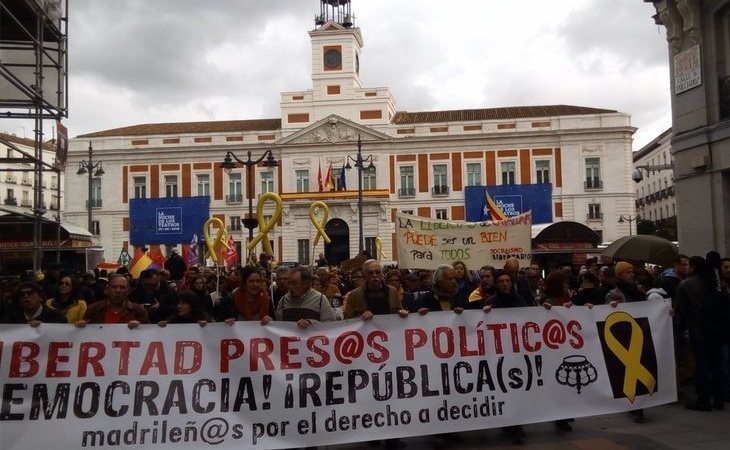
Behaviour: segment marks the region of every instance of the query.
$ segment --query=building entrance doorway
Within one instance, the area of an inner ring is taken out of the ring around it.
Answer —
[[[349,238],[349,226],[343,219],[335,218],[328,221],[325,226],[325,230],[331,241],[331,244],[325,244],[325,256],[328,262],[332,265],[339,265],[342,261],[350,259]]]

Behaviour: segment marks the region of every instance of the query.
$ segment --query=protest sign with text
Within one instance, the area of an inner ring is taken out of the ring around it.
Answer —
[[[443,264],[452,264],[457,261],[464,262],[469,268],[477,268],[487,265],[502,267],[507,259],[513,257],[519,261],[521,267],[529,267],[531,260],[531,211],[505,220],[476,222],[451,221],[425,218],[406,214],[397,214],[395,226],[396,240],[399,269],[434,269]]]
[[[234,324],[144,326],[131,330],[122,325],[76,327],[43,323],[39,328],[10,325],[0,327],[0,441],[3,449],[145,448],[149,449],[238,448],[273,449],[324,445],[480,429],[631,410],[672,402],[676,399],[670,308],[665,302],[642,302],[609,307],[518,308],[508,310],[429,313],[425,316],[377,316],[371,321],[354,320],[315,324],[303,331],[290,323],[275,322],[263,327],[254,321]]]

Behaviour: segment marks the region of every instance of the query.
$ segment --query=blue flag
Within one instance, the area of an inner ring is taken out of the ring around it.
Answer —
[[[341,190],[345,190],[347,189],[346,184],[346,171],[345,166],[343,163],[339,176],[339,189]]]

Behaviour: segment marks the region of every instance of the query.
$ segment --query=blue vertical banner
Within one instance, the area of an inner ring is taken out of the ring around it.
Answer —
[[[130,241],[132,245],[166,244],[174,245],[190,243],[194,235],[201,236],[204,223],[209,217],[210,196],[198,196],[194,197],[178,197],[151,199],[130,199]]]
[[[532,211],[532,224],[553,223],[552,204],[552,186],[549,182],[544,184],[485,186],[465,186],[465,220],[471,222],[478,222],[488,220],[499,220],[516,216],[528,211]]]

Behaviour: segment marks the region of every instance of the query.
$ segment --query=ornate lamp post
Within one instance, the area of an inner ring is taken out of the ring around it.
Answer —
[[[105,173],[102,166],[102,161],[94,162],[93,159],[93,150],[91,142],[89,142],[88,153],[88,160],[83,160],[79,162],[79,168],[76,175],[88,174],[88,198],[87,203],[88,225],[88,229],[90,233],[94,234],[92,216],[92,209],[95,202],[92,201],[93,193],[93,177],[102,177]]]
[[[249,230],[249,243],[253,238],[253,230],[257,227],[258,223],[257,219],[253,215],[253,200],[255,191],[254,172],[254,167],[263,161],[264,167],[276,167],[280,164],[275,158],[271,149],[267,149],[259,158],[253,159],[251,149],[247,153],[247,157],[244,161],[230,151],[227,152],[223,162],[220,167],[229,172],[236,167],[234,160],[246,167],[247,185],[248,211],[248,216],[243,221],[244,227]]]
[[[358,237],[359,255],[363,254],[364,243],[363,220],[363,186],[362,188],[363,171],[367,169],[370,170],[374,168],[373,159],[372,154],[363,157],[362,152],[362,145],[361,136],[358,134],[357,149],[357,153],[355,157],[348,155],[346,158],[347,162],[345,169],[349,170],[353,168],[350,162],[353,162],[358,172]],[[369,161],[369,164],[366,168],[364,164]]]
[[[632,232],[632,222],[636,221],[638,217],[629,215],[625,216],[621,214],[618,220],[618,223],[623,223],[628,222],[629,224],[629,233],[630,237],[633,233]]]

